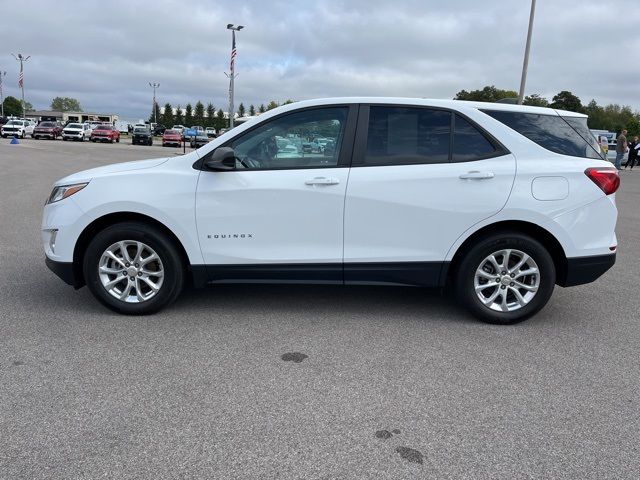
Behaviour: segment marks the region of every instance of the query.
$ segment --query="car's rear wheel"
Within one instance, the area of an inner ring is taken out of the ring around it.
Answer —
[[[109,227],[98,233],[88,245],[84,258],[83,271],[87,285],[96,298],[110,309],[120,313],[136,315],[153,313],[171,304],[179,295],[183,287],[185,266],[175,245],[162,231],[150,225],[132,222],[123,222]]]
[[[542,309],[548,301],[554,289],[556,274],[554,263],[550,254],[538,241],[526,235],[515,232],[503,232],[482,240],[470,249],[460,263],[455,279],[456,283],[455,288],[458,299],[473,314],[484,322],[503,325],[517,323],[530,317]]]

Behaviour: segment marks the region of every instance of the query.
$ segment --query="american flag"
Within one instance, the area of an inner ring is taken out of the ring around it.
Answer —
[[[232,31],[232,48],[231,55],[230,70],[233,75],[234,70],[236,54],[237,54],[236,49],[235,35],[235,31]]]
[[[21,89],[23,87],[24,81],[23,69],[22,62],[21,63],[19,75],[18,81],[18,85]]]

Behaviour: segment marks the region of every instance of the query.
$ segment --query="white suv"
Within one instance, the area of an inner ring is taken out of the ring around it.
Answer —
[[[424,287],[451,287],[467,309],[486,322],[511,324],[533,315],[548,302],[555,285],[570,286],[594,281],[615,263],[618,173],[603,158],[582,114],[537,107],[438,100],[386,98],[342,98],[299,102],[274,109],[222,135],[200,149],[183,156],[116,164],[73,174],[56,183],[44,209],[42,232],[47,264],[61,278],[78,289],[86,284],[101,303],[123,314],[153,313],[174,301],[189,278],[196,286],[228,282],[404,285]],[[281,151],[276,138],[302,145],[318,137],[333,146],[318,152]]]

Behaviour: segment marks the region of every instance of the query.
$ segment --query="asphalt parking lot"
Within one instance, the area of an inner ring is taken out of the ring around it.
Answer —
[[[308,478],[313,479],[404,478],[638,478],[640,467],[640,265],[640,171],[623,172],[618,201],[620,213],[617,232],[620,245],[617,265],[594,284],[567,289],[557,288],[548,306],[536,317],[513,327],[489,326],[476,321],[446,297],[419,289],[359,287],[226,286],[187,292],[172,307],[154,316],[135,318],[115,315],[99,305],[85,288],[75,292],[46,269],[40,239],[41,208],[54,180],[75,171],[115,162],[172,155],[179,149],[128,145],[129,140],[110,145],[26,140],[17,146],[0,139],[0,273],[0,479],[99,478]]]

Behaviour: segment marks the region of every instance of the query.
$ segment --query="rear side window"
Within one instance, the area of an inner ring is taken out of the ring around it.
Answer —
[[[452,162],[463,162],[477,160],[493,156],[496,150],[493,144],[473,125],[461,116],[456,114],[455,117],[453,154]]]
[[[448,163],[450,154],[451,113],[447,111],[435,110],[424,108],[372,106],[370,109],[366,153],[364,161],[364,165],[394,165]]]
[[[546,149],[556,153],[577,157],[602,159],[594,137],[589,131],[586,124],[586,118],[567,117],[565,118],[558,115],[553,115],[504,111],[482,110],[487,114],[521,134]],[[582,127],[583,122],[585,132],[581,132]]]

